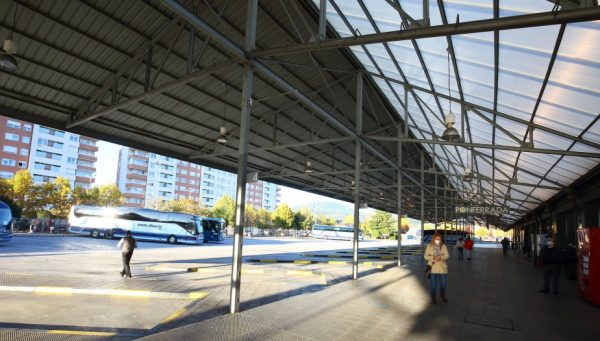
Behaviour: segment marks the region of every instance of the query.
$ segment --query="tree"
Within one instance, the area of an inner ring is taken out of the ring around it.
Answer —
[[[24,170],[17,172],[13,178],[9,180],[9,183],[12,188],[13,199],[18,206],[21,207],[23,216],[32,218],[37,217],[45,211],[45,206],[47,205],[50,194],[48,190],[52,187],[41,185],[35,185],[32,177],[28,170]]]
[[[316,222],[317,224],[324,225],[335,225],[335,219],[331,217],[323,216],[325,215],[321,215],[317,217]]]
[[[245,208],[245,226],[248,227],[255,227],[257,226],[258,216],[258,210],[252,205],[246,205]]]
[[[213,213],[215,217],[225,219],[228,226],[232,226],[234,224],[235,214],[235,202],[231,196],[227,195],[224,195],[220,198],[219,198],[213,207]]]
[[[294,221],[294,214],[290,207],[286,204],[282,204],[277,206],[274,213],[273,218],[273,224],[278,227],[289,229],[293,227]]]
[[[257,227],[262,228],[271,228],[272,226],[272,220],[271,213],[267,210],[263,208],[262,208],[258,210],[257,217]]]
[[[124,204],[125,200],[124,196],[115,184],[108,184],[106,185],[98,186],[99,198],[101,206],[121,206]]]
[[[346,226],[353,226],[354,224],[354,216],[352,215],[348,215],[344,217],[342,224]]]
[[[201,215],[201,206],[199,201],[189,198],[183,198],[179,199],[174,199],[166,202],[161,206],[161,210],[173,212],[184,213],[196,215]]]
[[[484,238],[488,236],[489,231],[484,227],[478,227],[475,231],[475,235],[480,238]]]
[[[70,182],[68,179],[62,177],[58,177],[52,185],[47,189],[51,191],[48,202],[49,201],[50,206],[50,212],[53,217],[60,218],[65,218],[68,216],[70,209],[73,204],[73,199]]]
[[[302,229],[306,230],[310,230],[314,224],[314,217],[312,213],[309,208],[305,207],[298,210],[298,211],[294,213],[294,228]]]
[[[372,237],[378,238],[379,236],[386,237],[397,234],[397,222],[393,218],[392,214],[387,212],[377,210],[373,216],[369,220],[367,224],[367,228]]]

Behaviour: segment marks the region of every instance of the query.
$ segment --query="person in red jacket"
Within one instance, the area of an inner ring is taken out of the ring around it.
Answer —
[[[467,260],[471,261],[472,253],[473,248],[474,244],[473,240],[469,237],[468,236],[466,240],[464,246],[468,253],[468,257]]]

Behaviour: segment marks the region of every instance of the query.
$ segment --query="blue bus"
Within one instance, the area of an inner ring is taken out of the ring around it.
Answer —
[[[11,226],[12,216],[10,208],[8,205],[1,201],[0,202],[0,242],[9,242],[12,238],[13,234]]]
[[[199,217],[201,222],[202,228],[203,230],[204,242],[219,242],[225,240],[225,228],[226,224],[225,220],[221,218],[217,218]]]

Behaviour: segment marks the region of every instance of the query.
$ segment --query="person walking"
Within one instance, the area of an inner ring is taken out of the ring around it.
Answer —
[[[542,293],[550,293],[550,284],[552,284],[552,291],[554,295],[558,295],[559,285],[560,273],[564,260],[564,253],[559,247],[555,245],[555,237],[549,237],[546,241],[546,245],[541,248],[540,255],[541,264],[544,274],[544,285],[542,290],[539,291]]]
[[[507,251],[509,247],[510,243],[508,239],[505,236],[501,242],[501,243],[503,250],[503,255],[505,256],[507,255]]]
[[[447,279],[448,269],[446,260],[449,258],[448,250],[442,239],[441,235],[436,233],[433,237],[431,241],[427,246],[425,251],[424,258],[429,266],[431,267],[430,280],[430,287],[431,303],[436,305],[436,298],[438,283],[440,290],[440,296],[445,303],[449,302],[446,297]]]
[[[468,256],[467,260],[470,261],[471,261],[472,257],[472,253],[474,245],[474,242],[468,235],[467,238],[465,242],[465,248],[468,252]]]
[[[117,247],[121,248],[122,252],[122,257],[123,269],[120,273],[121,277],[127,277],[132,278],[130,267],[130,261],[132,257],[135,248],[137,248],[137,244],[136,240],[132,236],[131,231],[126,231],[125,236],[118,243]]]
[[[458,260],[462,260],[464,259],[464,255],[463,257],[465,243],[463,237],[460,237],[458,241],[456,243],[456,247],[458,251],[458,256],[459,256]]]

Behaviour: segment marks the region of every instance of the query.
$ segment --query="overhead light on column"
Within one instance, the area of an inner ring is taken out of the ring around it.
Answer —
[[[455,123],[455,116],[453,113],[449,113],[445,118],[445,124],[446,128],[442,134],[441,138],[444,140],[449,141],[459,141],[460,139],[460,135],[456,128],[453,127]]]
[[[312,173],[313,171],[312,167],[312,163],[310,161],[306,161],[304,172],[307,173]]]
[[[222,144],[226,144],[228,141],[226,136],[227,130],[225,126],[221,126],[220,129],[220,135],[218,139],[217,138],[217,142]]]
[[[450,83],[450,52],[447,47],[447,59],[448,59],[447,63],[448,69],[447,73],[448,77],[448,93],[449,113],[445,116],[445,120],[444,124],[446,128],[441,136],[442,139],[448,141],[460,141],[460,135],[456,128],[453,127],[455,123],[455,116],[452,112],[451,88]]]
[[[4,41],[2,49],[0,49],[0,68],[10,71],[16,71],[19,67],[17,59],[13,55],[17,54],[17,47],[16,43],[12,40],[14,31],[11,31],[8,38]],[[18,6],[18,2],[15,6],[15,9],[13,19],[13,27],[15,26]]]
[[[356,188],[355,185],[355,181],[353,180],[351,181],[351,185],[350,189],[353,190]]]
[[[473,180],[473,175],[471,169],[472,168],[466,167],[468,168],[465,168],[463,177],[463,181],[468,182],[474,181]]]

